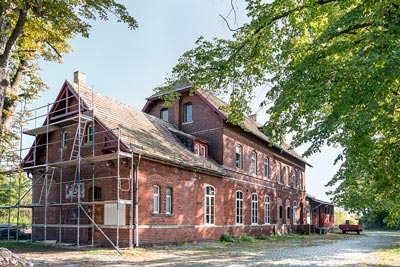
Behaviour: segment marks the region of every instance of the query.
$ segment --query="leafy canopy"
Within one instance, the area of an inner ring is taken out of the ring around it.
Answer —
[[[229,94],[229,122],[238,123],[250,112],[249,103],[255,87],[267,84],[273,84],[261,106],[272,102],[267,111],[270,118],[264,129],[279,143],[286,134],[294,134],[292,146],[296,147],[305,144],[309,144],[304,156],[318,152],[323,145],[338,145],[344,149],[337,158],[340,168],[328,185],[339,185],[334,192],[334,201],[355,211],[366,211],[370,209],[389,210],[388,221],[396,224],[400,219],[400,96],[399,81],[400,31],[400,3],[396,0],[377,1],[373,0],[276,0],[269,3],[259,0],[246,0],[249,21],[234,32],[232,39],[220,39],[206,40],[200,36],[195,48],[183,54],[167,79],[166,86],[155,89],[164,92],[174,83],[190,80],[194,88],[199,87],[218,93]],[[177,97],[173,95],[165,100],[172,101]]]
[[[13,137],[10,131],[12,127],[17,103],[25,100],[29,102],[41,92],[46,86],[38,74],[37,60],[41,58],[47,60],[61,62],[62,56],[72,49],[67,41],[78,36],[88,37],[91,26],[89,22],[98,19],[107,20],[111,13],[120,22],[126,23],[130,29],[134,29],[138,26],[136,20],[130,16],[126,8],[115,0],[65,0],[61,1],[49,0],[0,0],[0,104],[1,112],[0,129],[0,151],[3,151],[7,144]]]

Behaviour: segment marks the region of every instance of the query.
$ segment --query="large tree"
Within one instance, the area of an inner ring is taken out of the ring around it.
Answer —
[[[119,21],[127,24],[129,28],[133,29],[137,27],[135,19],[129,15],[125,7],[114,0],[65,0],[61,1],[51,0],[0,0],[0,106],[1,110],[0,131],[0,152],[10,139],[10,128],[12,127],[16,104],[22,100],[30,100],[46,87],[37,72],[39,67],[36,60],[41,59],[61,62],[62,55],[71,51],[68,41],[77,36],[89,37],[90,21],[98,19],[107,20],[110,13],[115,16]]]
[[[388,219],[394,224],[400,220],[400,85],[400,4],[398,0],[278,0],[272,1],[246,0],[249,22],[236,29],[229,28],[234,32],[231,39],[219,39],[207,40],[199,38],[194,49],[183,54],[167,80],[166,86],[156,89],[163,92],[172,84],[190,80],[194,86],[229,95],[229,122],[238,123],[250,112],[249,103],[257,86],[271,85],[262,104],[273,103],[266,106],[269,119],[264,130],[277,142],[281,142],[286,134],[293,134],[292,147],[309,144],[304,156],[318,152],[323,145],[337,145],[344,148],[336,160],[341,167],[328,185],[338,185],[333,193],[335,202],[357,211],[361,211],[373,208],[390,211]],[[166,100],[173,101],[175,96],[169,94]]]

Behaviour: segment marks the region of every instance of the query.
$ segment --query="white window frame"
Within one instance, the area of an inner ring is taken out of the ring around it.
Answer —
[[[293,225],[297,225],[297,202],[295,201],[293,201]]]
[[[201,145],[201,156],[206,157],[206,147],[203,145]]]
[[[289,185],[290,176],[289,172],[290,174],[289,166],[286,166],[285,169],[285,183],[288,187]]]
[[[258,225],[258,195],[255,193],[253,193],[251,197],[251,224],[254,225]]]
[[[264,223],[266,224],[270,224],[270,198],[267,194],[265,197],[264,206]]]
[[[235,148],[235,164],[236,168],[243,169],[243,149],[241,145],[236,145]],[[239,158],[238,160],[238,156],[239,154]]]
[[[194,151],[195,149],[195,155],[199,156],[200,154],[200,146],[197,142],[195,145]]]
[[[156,185],[153,185],[153,213],[155,214],[159,214],[160,212],[160,186]]]
[[[293,171],[293,188],[297,188],[297,175],[298,171],[299,170],[295,169]]]
[[[205,193],[204,212],[204,219],[205,225],[215,225],[215,189],[213,186],[209,185],[205,187]],[[212,193],[207,192],[208,188],[212,190]]]
[[[169,121],[169,112],[168,108],[162,108],[160,111],[160,119],[161,119],[167,122]],[[164,118],[164,116],[166,113],[166,118]]]
[[[65,130],[62,134],[62,147],[65,148],[67,147],[68,141],[67,136],[68,132],[66,131]]]
[[[251,158],[251,173],[256,175],[257,173],[257,153],[254,151],[252,151]]]
[[[172,188],[168,187],[166,189],[165,201],[166,199],[165,210],[165,214],[172,214]]]
[[[94,138],[94,130],[93,125],[88,125],[86,131],[86,138],[85,143],[89,143],[88,144],[93,142]]]
[[[281,165],[278,161],[277,166],[277,182],[280,184],[282,184],[281,169]]]
[[[270,174],[269,169],[269,159],[270,158],[266,157],[264,159],[264,178],[265,176],[268,180],[269,178],[269,172]]]
[[[303,179],[303,173],[300,169],[299,174],[299,186],[300,190],[304,190]]]
[[[239,190],[240,191],[236,191],[236,218],[235,216],[236,225],[243,225],[243,192]]]

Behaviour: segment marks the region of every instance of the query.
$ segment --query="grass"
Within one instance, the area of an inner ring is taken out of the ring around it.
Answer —
[[[50,246],[47,246],[43,244],[32,243],[29,241],[0,241],[0,247],[11,248],[50,248]]]

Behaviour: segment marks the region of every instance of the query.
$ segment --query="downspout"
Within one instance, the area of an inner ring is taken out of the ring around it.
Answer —
[[[141,155],[139,152],[137,165],[135,171],[136,184],[135,189],[135,191],[136,196],[135,197],[135,247],[139,247],[139,232],[138,234],[139,226],[139,215],[138,211],[139,205],[138,206],[139,200],[139,194],[138,196],[139,190],[139,167],[141,159]]]

